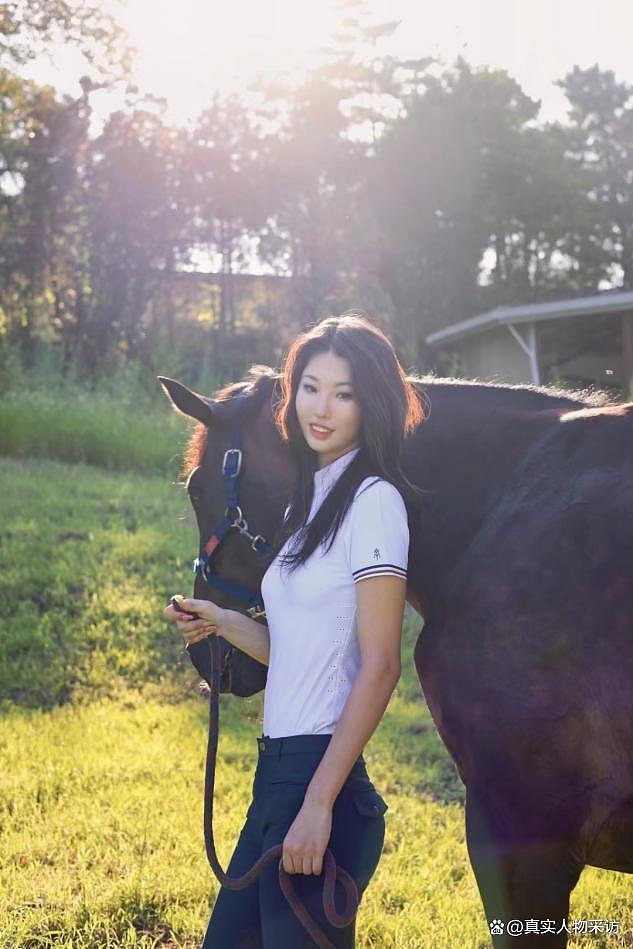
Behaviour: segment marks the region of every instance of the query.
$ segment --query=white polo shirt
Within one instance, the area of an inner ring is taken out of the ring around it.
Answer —
[[[328,543],[322,543],[304,563],[290,572],[287,566],[282,571],[278,558],[291,548],[296,534],[290,538],[269,566],[262,580],[261,589],[266,611],[270,642],[269,664],[264,699],[263,735],[270,737],[332,733],[360,668],[361,658],[357,632],[356,583],[365,578],[387,574],[407,578],[409,533],[406,508],[400,492],[389,482],[372,475],[360,484],[329,552],[324,551]],[[314,497],[309,517],[311,521],[328,492],[359,450],[355,447],[314,474]]]

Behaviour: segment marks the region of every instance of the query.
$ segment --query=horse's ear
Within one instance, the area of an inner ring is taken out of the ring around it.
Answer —
[[[187,388],[181,383],[167,377],[157,376],[158,380],[174,405],[179,411],[188,416],[196,419],[206,425],[211,424],[213,417],[213,402]]]

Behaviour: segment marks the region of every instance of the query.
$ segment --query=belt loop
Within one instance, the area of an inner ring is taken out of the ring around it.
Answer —
[[[281,759],[282,755],[282,748],[284,741],[282,737],[279,741],[278,759]]]

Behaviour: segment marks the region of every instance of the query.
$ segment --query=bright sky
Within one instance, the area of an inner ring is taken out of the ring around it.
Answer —
[[[471,0],[368,0],[373,22],[396,19],[402,20],[394,35],[377,50],[407,57],[434,55],[450,64],[460,53],[471,63],[506,68],[529,96],[543,99],[541,119],[565,119],[565,99],[553,83],[575,64],[613,69],[617,78],[633,84],[633,3],[629,0],[488,0],[482,4]],[[315,64],[337,20],[334,0],[179,0],[102,0],[117,16],[137,48],[136,83],[144,90],[168,99],[168,120],[184,125],[206,107],[214,90],[242,89],[259,72],[297,71]],[[77,79],[86,70],[77,54],[63,45],[55,50],[55,66],[44,60],[29,67],[29,76],[78,95]],[[92,99],[98,117],[103,118],[122,101],[97,92]]]

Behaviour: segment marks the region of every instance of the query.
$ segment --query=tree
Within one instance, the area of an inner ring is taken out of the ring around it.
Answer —
[[[490,169],[488,193],[490,197],[488,219],[491,235],[489,250],[494,254],[494,260],[487,289],[481,293],[485,306],[526,302],[595,290],[605,273],[603,256],[592,254],[587,238],[595,224],[596,214],[586,196],[586,177],[568,158],[568,130],[556,123],[541,128],[530,126],[520,129],[514,140],[511,174],[503,175],[503,169],[498,168],[499,154],[494,155],[494,170]]]
[[[373,153],[378,140],[392,119],[401,113],[403,92],[407,84],[421,76],[432,62],[430,57],[412,61],[404,61],[378,51],[381,42],[391,37],[401,23],[397,19],[377,22],[368,0],[343,0],[338,5],[341,18],[340,28],[333,34],[330,45],[324,50],[326,61],[314,72],[341,93],[340,108],[348,123],[347,136],[365,143],[368,153]]]
[[[354,147],[343,138],[346,122],[339,109],[341,94],[319,75],[313,75],[295,88],[284,86],[275,90],[278,97],[278,124],[273,134],[269,134],[263,146],[263,172],[268,192],[268,222],[260,234],[259,249],[262,259],[277,264],[292,279],[294,321],[302,323],[314,320],[329,307],[340,287],[341,251],[348,201],[344,181]]]
[[[246,259],[246,238],[256,232],[265,220],[262,204],[265,193],[261,174],[260,141],[251,110],[234,95],[223,98],[216,94],[212,105],[198,118],[187,153],[186,164],[187,189],[193,221],[193,239],[199,247],[218,256],[221,269],[221,287],[218,318],[219,326],[223,332],[232,332],[235,320],[232,275],[240,270]]]
[[[61,272],[78,229],[75,203],[78,163],[87,139],[89,110],[86,98],[75,100],[70,97],[57,98],[53,89],[20,80],[5,73],[0,82],[11,98],[3,100],[12,110],[11,122],[2,124],[0,134],[0,158],[4,170],[0,200],[5,226],[0,229],[3,275],[2,301],[9,331],[19,337],[23,354],[28,362],[32,358],[35,329],[60,329],[67,315],[68,299],[60,289],[66,282]]]
[[[164,125],[159,117],[147,111],[135,110],[131,115],[119,111],[111,115],[101,135],[91,144],[84,185],[87,214],[86,237],[89,244],[89,276],[90,300],[82,346],[85,360],[91,368],[115,346],[132,356],[142,354],[146,332],[141,319],[153,294],[160,271],[166,269],[190,239],[186,234],[186,208],[178,199],[183,163],[184,136]]]
[[[628,289],[633,288],[633,86],[616,81],[613,71],[601,70],[597,65],[587,69],[576,67],[558,84],[563,88],[571,106],[570,115],[571,129],[568,142],[570,158],[587,179],[587,195],[598,213],[584,243],[585,252],[602,258],[603,266],[611,264],[611,276],[617,280],[621,271],[621,285]]]
[[[535,115],[536,107],[505,72],[485,69],[473,70],[461,59],[453,69],[438,76],[427,75],[421,90],[405,99],[406,114],[394,122],[379,144],[367,181],[367,201],[376,219],[370,232],[379,235],[372,266],[391,298],[393,310],[402,316],[403,330],[413,351],[424,352],[423,336],[436,329],[474,314],[478,305],[478,276],[481,259],[490,239],[490,219],[502,212],[494,206],[515,178],[514,165],[518,130]]]
[[[375,219],[360,231],[378,238],[365,256],[365,273],[379,274],[378,283],[387,291],[393,311],[403,316],[403,331],[411,351],[425,359],[424,335],[499,304],[521,302],[592,288],[604,271],[601,258],[588,255],[583,236],[594,227],[595,217],[585,195],[585,178],[569,160],[567,134],[559,126],[537,127],[539,104],[525,95],[518,83],[503,71],[486,68],[474,69],[461,59],[439,76],[429,75],[405,101],[405,112],[386,132],[369,167],[365,204]]]
[[[99,5],[91,6],[78,0],[14,0],[0,5],[0,65],[14,68],[42,54],[54,38],[62,37],[64,41],[77,47],[84,56],[88,72],[95,71],[100,77],[111,80],[125,78],[129,75],[131,50],[124,45],[125,33],[117,24],[113,16],[102,10]]]

